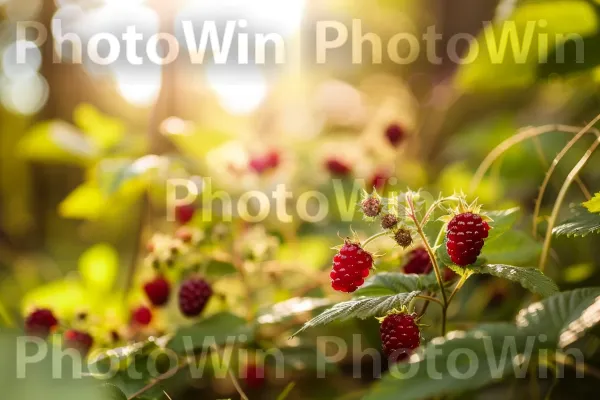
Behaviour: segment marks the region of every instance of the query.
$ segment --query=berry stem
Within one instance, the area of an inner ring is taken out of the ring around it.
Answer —
[[[407,196],[407,203],[410,209],[409,217],[414,221],[418,234],[421,238],[424,246],[431,260],[441,294],[443,303],[442,304],[442,335],[445,335],[446,331],[446,323],[448,302],[439,266],[431,246],[423,230],[422,224],[417,218],[412,196],[409,192]]]
[[[468,277],[468,274],[466,273],[463,275],[462,275],[459,281],[453,290],[448,299],[448,305],[449,305],[456,293],[461,289],[463,285],[466,281]]]
[[[384,236],[388,234],[388,232],[387,231],[383,231],[378,233],[377,233],[366,239],[361,243],[361,247],[364,248],[367,244],[376,239],[382,236]]]
[[[249,400],[248,396],[246,394],[242,388],[239,382],[239,381],[233,372],[230,365],[228,365],[227,368],[227,372],[231,380],[234,387],[240,396],[241,400]],[[219,354],[220,357],[223,357],[224,355],[220,348],[216,346],[212,346],[212,348],[215,352]]]

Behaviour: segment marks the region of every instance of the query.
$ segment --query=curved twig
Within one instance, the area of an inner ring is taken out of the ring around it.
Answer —
[[[552,237],[552,231],[557,218],[558,214],[570,185],[579,172],[585,165],[600,143],[600,135],[590,147],[571,171],[565,180],[559,192],[551,214],[549,220],[539,264],[539,269],[543,271],[545,266],[549,251]],[[596,118],[600,120],[600,115]]]
[[[560,161],[564,156],[575,144],[581,137],[589,131],[596,134],[597,138],[600,138],[600,133],[596,130],[591,130],[592,126],[600,120],[600,113],[588,124],[575,135],[563,148],[557,155],[552,162],[552,163],[546,174],[543,182],[540,188],[538,196],[536,200],[533,216],[533,222],[532,231],[535,236],[537,232],[539,214],[540,212],[542,199],[551,176]],[[588,190],[586,194],[584,191],[584,194],[588,200],[592,197]]]
[[[512,147],[530,138],[536,137],[544,134],[553,132],[576,133],[580,132],[582,128],[564,125],[546,125],[538,127],[532,127],[526,128],[497,145],[486,157],[482,162],[476,171],[471,181],[470,188],[471,193],[476,189],[491,166],[501,155]],[[580,187],[584,188],[582,181]],[[585,194],[586,189],[581,189]]]

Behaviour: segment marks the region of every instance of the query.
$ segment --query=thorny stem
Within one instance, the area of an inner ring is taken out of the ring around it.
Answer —
[[[407,201],[410,211],[409,216],[414,222],[418,233],[421,238],[427,252],[431,260],[442,297],[442,335],[445,335],[446,331],[446,319],[448,303],[439,266],[436,259],[435,255],[423,230],[422,224],[417,218],[413,201],[412,196],[410,193],[407,197]]]

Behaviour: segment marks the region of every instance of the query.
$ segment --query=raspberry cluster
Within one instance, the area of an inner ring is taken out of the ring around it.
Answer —
[[[354,243],[347,240],[345,243],[334,257],[332,270],[330,274],[332,288],[338,291],[350,293],[353,292],[364,283],[364,279],[368,276],[373,266],[373,258],[371,254],[363,249],[359,243]]]

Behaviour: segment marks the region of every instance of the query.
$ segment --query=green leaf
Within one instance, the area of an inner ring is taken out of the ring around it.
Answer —
[[[592,199],[581,204],[591,213],[600,213],[600,192],[597,192]]]
[[[540,302],[535,303],[520,312],[516,320],[516,324],[500,323],[482,325],[469,332],[457,331],[451,332],[444,337],[435,338],[411,356],[409,363],[398,363],[393,365],[390,370],[364,399],[369,400],[396,400],[400,392],[403,400],[416,400],[451,393],[477,389],[513,373],[521,377],[526,377],[528,362],[539,349],[554,350],[558,347],[563,348],[570,345],[592,327],[600,322],[600,288],[587,288],[556,294]],[[525,361],[524,365],[514,364],[519,360]]]
[[[495,324],[483,329],[467,332],[451,332],[444,338],[436,338],[426,345],[422,353],[416,354],[411,357],[410,363],[395,363],[390,370],[363,400],[414,400],[428,398],[440,394],[459,392],[476,389],[505,376],[512,367],[512,353],[507,357],[501,358],[502,350],[506,337],[511,336],[515,338],[515,345],[516,353],[523,351],[525,342],[518,332],[517,328],[509,324]],[[466,372],[470,373],[467,378],[462,375]],[[432,371],[435,371],[435,379],[432,379]]]
[[[598,25],[595,7],[587,1],[563,1],[527,3],[517,8],[507,20],[496,22],[485,27],[478,40],[471,45],[469,56],[473,62],[463,64],[457,74],[457,85],[468,91],[474,91],[526,86],[535,83],[537,76],[537,67],[553,50],[562,38],[575,34],[583,36],[591,36],[597,33]],[[544,26],[538,22],[544,20]],[[502,43],[503,36],[507,43]]]
[[[97,244],[86,250],[81,256],[79,260],[79,272],[82,278],[84,284],[89,290],[101,293],[110,291],[113,286],[117,276],[119,260],[116,250],[111,246],[107,244]]]
[[[104,194],[108,195],[112,195],[122,190],[135,185],[138,188],[145,188],[151,180],[152,173],[158,174],[159,171],[167,171],[172,164],[168,157],[153,155],[147,155],[133,160],[125,158],[119,159],[108,158],[99,162],[97,168],[97,178],[100,186]]]
[[[308,322],[292,336],[297,335],[308,328],[329,323],[336,320],[346,320],[352,318],[358,318],[363,319],[378,316],[383,316],[389,311],[407,304],[416,296],[421,292],[419,291],[412,291],[412,292],[376,297],[362,297],[336,304]]]
[[[59,213],[63,218],[97,220],[105,208],[108,200],[97,185],[92,182],[85,182],[79,186],[66,197],[59,205],[58,209]]]
[[[217,314],[213,315],[193,325],[179,329],[167,346],[167,348],[179,353],[191,352],[195,349],[213,345],[221,345],[230,341],[239,340],[243,334],[247,341],[251,339],[252,331],[244,319],[227,312]]]
[[[91,140],[96,148],[103,152],[109,150],[118,144],[124,136],[125,132],[125,125],[119,119],[107,116],[101,113],[93,106],[86,103],[82,103],[76,107],[73,113],[73,119],[76,125],[83,130],[84,134]]]
[[[527,333],[532,334],[543,333],[548,336],[548,341],[563,348],[571,344],[584,335],[587,330],[600,322],[600,287],[573,290],[560,293],[539,302],[535,303],[520,311],[516,319],[517,326]]]
[[[192,126],[189,122],[188,125],[182,132],[170,132],[167,136],[181,152],[183,154],[195,160],[203,160],[210,151],[234,139],[230,134],[219,131],[209,130],[201,130]]]
[[[213,259],[210,259],[204,271],[207,276],[221,277],[222,276],[233,274],[237,272],[237,270],[233,264],[229,262],[226,262]]]
[[[78,309],[80,310],[89,304],[91,300],[86,289],[79,280],[69,279],[64,279],[51,282],[42,286],[37,287],[26,294],[22,303],[23,310],[30,310],[34,308],[42,307],[51,308],[55,313],[61,317],[73,317]]]
[[[406,274],[398,272],[383,272],[375,275],[368,279],[362,287],[355,292],[355,296],[379,296],[390,295],[405,292],[418,291],[422,291],[432,287],[437,286],[437,281],[434,274],[423,275],[411,274]]]
[[[600,34],[597,33],[581,38],[577,36],[573,39],[565,38],[565,40],[557,45],[549,55],[546,63],[543,63],[538,66],[537,74],[539,78],[544,79],[550,78],[554,75],[567,75],[589,70],[600,65],[600,53],[585,51],[587,49],[592,49],[599,48],[600,44]]]
[[[482,255],[487,259],[489,263],[500,264],[526,264],[534,260],[541,253],[542,245],[536,241],[523,231],[511,231],[510,234],[506,234],[496,238],[495,240],[486,240],[485,244],[482,251]]]
[[[539,294],[544,297],[547,297],[556,294],[559,290],[555,282],[546,276],[543,272],[536,268],[526,267],[518,267],[507,265],[489,264],[472,270],[476,273],[480,273],[489,274],[501,278],[520,283],[524,288],[529,290],[534,293]]]
[[[102,385],[102,389],[103,391],[106,395],[106,400],[127,400],[127,396],[115,385],[107,383]]]
[[[583,263],[581,264],[577,264],[567,267],[562,270],[563,274],[563,280],[568,283],[579,283],[589,278],[594,274],[595,270],[593,264],[589,263]]]
[[[491,242],[501,236],[512,228],[517,221],[520,217],[521,213],[519,207],[499,211],[495,211],[484,213],[494,221],[489,222],[489,224],[492,229],[489,231],[489,235],[486,241],[486,246]]]
[[[317,347],[311,346],[305,346],[301,345],[296,347],[287,347],[279,349],[284,364],[295,370],[301,370],[316,371],[321,368],[325,368],[330,372],[335,370],[335,364],[327,361],[326,357]],[[269,357],[266,362],[275,363],[275,367],[277,367],[278,357]]]
[[[596,213],[590,213],[588,210],[581,206],[575,206],[571,210],[575,215],[560,224],[553,229],[553,234],[560,236],[560,235],[575,236],[585,236],[591,233],[600,233],[600,214]]]
[[[18,151],[20,155],[29,159],[37,161],[73,164],[84,166],[89,166],[98,154],[98,152],[91,141],[80,133],[77,128],[62,121],[57,121],[44,122],[36,125],[20,140],[18,147]]]
[[[296,297],[275,304],[271,307],[261,312],[258,317],[258,322],[262,324],[267,324],[278,323],[285,319],[301,313],[305,313],[314,310],[331,305],[331,300],[324,298]]]

